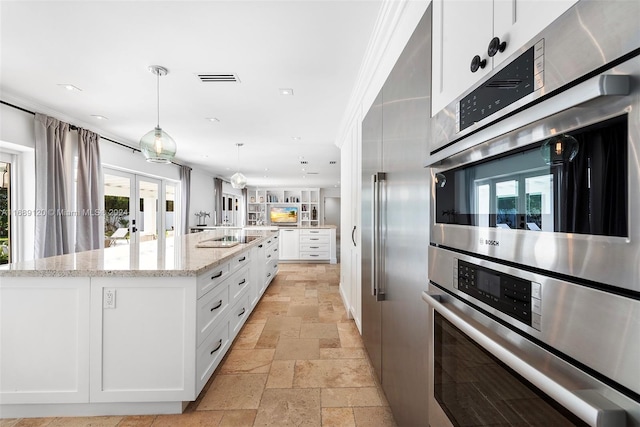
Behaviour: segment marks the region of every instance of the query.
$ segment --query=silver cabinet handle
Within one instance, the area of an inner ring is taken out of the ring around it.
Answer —
[[[431,291],[427,292],[422,291],[422,298],[426,303],[483,348],[538,388],[572,413],[593,427],[626,427],[626,413],[623,409],[603,396],[596,390],[580,390],[572,391],[545,374],[487,334],[481,331],[465,320],[463,316],[445,306],[447,296],[441,293]]]
[[[373,296],[375,296],[377,301],[384,301],[384,293],[382,284],[383,280],[384,265],[383,246],[383,236],[381,216],[384,209],[382,197],[382,184],[386,178],[386,174],[381,171],[371,175],[371,180],[373,201],[371,209],[372,211],[372,227],[373,231],[372,236],[372,260],[371,267],[372,287],[371,291]]]

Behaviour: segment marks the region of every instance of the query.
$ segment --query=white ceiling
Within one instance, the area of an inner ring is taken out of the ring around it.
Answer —
[[[131,146],[137,146],[139,139],[156,125],[156,77],[147,70],[149,65],[161,65],[169,69],[169,75],[160,78],[160,125],[178,143],[177,161],[228,179],[237,170],[237,143],[245,144],[240,150],[241,170],[248,178],[248,186],[334,187],[340,183],[340,153],[335,140],[353,89],[383,1],[305,1],[237,1],[0,1],[0,93],[3,100],[43,113],[59,113],[61,118]],[[236,73],[241,83],[203,83],[195,76],[201,73]],[[81,89],[79,93],[65,90],[58,84],[71,84]],[[293,88],[294,96],[280,96],[280,88]],[[91,115],[103,115],[109,120],[99,121]],[[205,120],[214,117],[220,122]]]

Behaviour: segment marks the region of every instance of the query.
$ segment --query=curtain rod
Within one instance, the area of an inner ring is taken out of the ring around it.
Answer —
[[[133,152],[141,152],[141,150],[139,149],[100,135],[98,136],[102,139],[121,146],[128,149],[133,150]],[[19,106],[10,103],[0,99],[0,104],[6,105],[13,108],[35,116],[36,113]],[[70,124],[70,130],[74,130],[83,129],[75,125]],[[171,161],[172,164],[182,167],[184,165]]]

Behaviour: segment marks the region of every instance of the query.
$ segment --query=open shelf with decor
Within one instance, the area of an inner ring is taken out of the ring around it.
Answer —
[[[285,225],[305,227],[315,227],[320,226],[320,202],[320,188],[303,188],[301,189],[248,189],[247,225]]]

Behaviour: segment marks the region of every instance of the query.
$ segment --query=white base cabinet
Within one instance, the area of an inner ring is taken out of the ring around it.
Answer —
[[[29,277],[3,277],[0,281],[0,404],[0,415],[5,413],[2,407],[11,404],[28,404],[33,403],[54,404],[89,403],[89,347],[90,325],[89,321],[90,293],[90,278],[72,278],[52,277],[36,280]]]
[[[22,277],[3,277],[0,283],[0,414],[5,417],[120,415],[182,412],[185,402],[195,400],[217,367],[254,307],[278,271],[279,253],[277,236],[271,236],[255,246],[198,276],[146,277],[86,277],[82,278]]]
[[[315,261],[322,262],[337,263],[336,254],[336,241],[335,228],[312,228],[293,229],[285,228],[280,230],[280,260],[294,262],[310,262]]]

